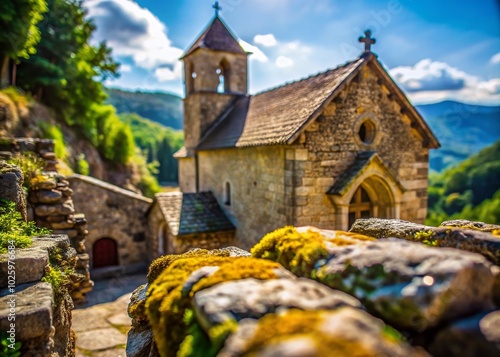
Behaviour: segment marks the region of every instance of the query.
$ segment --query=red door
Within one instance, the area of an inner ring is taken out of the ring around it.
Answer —
[[[118,265],[118,258],[117,245],[116,241],[110,238],[101,238],[94,243],[93,248],[93,268],[99,268],[101,267]]]

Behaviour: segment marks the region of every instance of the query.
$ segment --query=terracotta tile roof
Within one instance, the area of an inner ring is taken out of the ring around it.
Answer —
[[[365,62],[363,57],[339,67],[296,82],[291,83],[251,96],[242,97],[229,107],[214,126],[205,136],[197,148],[202,149],[209,149],[279,144],[287,143],[314,115],[318,114],[324,104],[359,67]]]
[[[173,235],[177,236],[198,233],[204,233],[222,231],[235,230],[234,226],[228,219],[219,206],[217,201],[211,192],[192,193],[173,192],[169,193],[160,193],[155,195],[155,199],[158,203],[162,213],[166,220],[170,228]]]
[[[224,51],[228,52],[246,54],[246,53],[239,44],[235,37],[219,17],[215,17],[212,22],[189,49],[185,53],[182,58],[193,52],[199,48],[203,48],[220,51]]]

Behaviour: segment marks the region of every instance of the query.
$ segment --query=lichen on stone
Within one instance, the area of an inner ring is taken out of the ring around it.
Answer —
[[[237,280],[252,277],[258,279],[272,279],[277,278],[275,270],[280,268],[279,264],[258,259],[242,257],[221,257],[210,255],[204,252],[207,256],[203,257],[191,255],[191,257],[184,255],[176,259],[172,257],[168,258],[168,267],[153,281],[148,290],[146,300],[146,310],[149,322],[153,329],[155,340],[162,357],[175,356],[181,343],[188,334],[188,327],[184,319],[184,314],[190,307],[191,299],[195,292],[225,281]],[[213,275],[202,279],[194,285],[189,292],[183,291],[183,286],[192,273],[202,268],[211,266],[221,267]]]
[[[327,258],[329,255],[326,248],[325,239],[320,233],[309,231],[305,233],[299,233],[293,226],[287,226],[270,233],[263,237],[262,240],[250,250],[253,257],[271,260],[280,263],[295,274],[301,276],[309,276],[315,264],[318,260]]]

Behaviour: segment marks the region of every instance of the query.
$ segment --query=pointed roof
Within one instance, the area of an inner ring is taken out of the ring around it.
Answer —
[[[360,152],[354,161],[335,181],[334,185],[328,190],[327,194],[340,195],[340,196],[345,194],[359,176],[373,163],[377,163],[383,170],[386,174],[386,178],[392,180],[394,184],[398,186],[402,192],[405,190],[401,183],[393,172],[389,170],[377,153],[370,151]]]
[[[199,48],[203,48],[218,51],[222,51],[242,54],[246,54],[246,53],[239,44],[235,37],[228,28],[218,16],[215,16],[211,23],[194,43],[184,54],[181,59],[187,56]]]
[[[292,144],[309,124],[319,117],[325,108],[362,69],[368,65],[379,74],[384,83],[397,98],[399,103],[412,120],[412,126],[422,135],[425,147],[437,148],[441,145],[423,119],[371,52],[366,52],[357,59],[331,70],[251,96],[238,97],[215,122],[201,140],[197,150],[206,150],[224,148],[284,144]]]

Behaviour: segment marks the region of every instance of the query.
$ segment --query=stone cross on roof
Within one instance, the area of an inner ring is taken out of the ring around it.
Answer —
[[[222,10],[222,7],[220,6],[218,1],[216,1],[214,5],[211,6],[215,9],[215,16],[217,17],[219,15],[219,11]]]
[[[376,43],[376,39],[372,38],[371,37],[371,30],[367,30],[364,32],[365,36],[366,37],[359,37],[358,41],[363,43],[365,44],[365,48],[364,51],[367,52],[371,52],[371,45]]]

